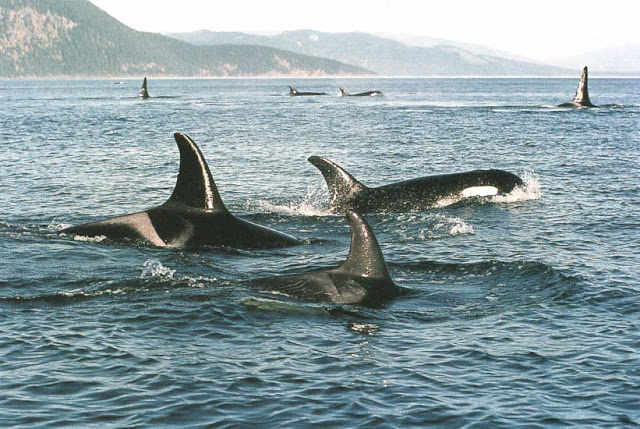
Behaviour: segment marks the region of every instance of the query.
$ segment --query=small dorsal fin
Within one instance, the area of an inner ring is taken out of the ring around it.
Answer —
[[[339,89],[341,93],[341,96],[347,96],[350,94],[347,91],[340,87]]]
[[[318,168],[322,174],[327,184],[330,195],[330,204],[333,206],[339,206],[347,203],[367,188],[358,181],[341,167],[329,160],[325,158],[317,156],[312,156],[307,160]]]
[[[574,97],[573,102],[582,105],[586,105],[588,106],[592,104],[590,101],[588,91],[588,69],[586,65],[583,69],[578,87],[576,93]]]
[[[293,95],[297,94],[297,91],[293,86],[289,85],[290,90],[289,95]]]
[[[358,276],[392,281],[388,269],[387,265],[377,240],[371,228],[361,215],[355,211],[349,210],[346,215],[351,227],[351,247],[347,259],[336,271],[344,272]]]
[[[149,96],[147,88],[147,79],[148,78],[144,77],[142,86],[140,90],[139,95],[142,98],[149,98]]]
[[[180,166],[177,181],[173,193],[167,202],[183,204],[195,208],[211,211],[222,210],[226,210],[213,179],[206,161],[200,150],[193,140],[187,135],[183,133],[175,133],[174,136],[180,152]]]

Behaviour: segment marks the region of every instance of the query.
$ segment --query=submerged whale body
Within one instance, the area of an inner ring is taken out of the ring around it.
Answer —
[[[467,172],[423,177],[373,188],[365,186],[338,165],[323,157],[313,156],[307,160],[320,170],[326,182],[330,195],[330,209],[338,213],[351,209],[366,213],[390,211],[406,211],[432,208],[436,203],[444,198],[459,196],[463,197],[474,196],[504,194],[511,192],[515,187],[523,184],[522,180],[514,174],[500,170],[476,170]]]
[[[370,96],[380,96],[384,94],[379,90],[369,91],[353,94],[348,93],[347,91],[342,88],[339,88],[341,93],[340,95],[343,96],[356,96],[354,97],[361,96],[365,96],[363,97]]]
[[[145,99],[150,97],[147,88],[147,79],[148,78],[144,77],[142,86],[139,93],[139,97]]]
[[[398,286],[393,282],[377,240],[371,228],[360,214],[354,211],[348,211],[346,215],[351,228],[351,247],[346,261],[338,267],[299,274],[289,275],[255,280],[251,284],[267,291],[285,295],[291,297],[313,302],[328,302],[340,304],[374,304],[389,300],[404,293],[405,289]]]
[[[326,93],[322,92],[307,92],[299,91],[295,88],[293,86],[289,85],[290,90],[289,95],[290,96],[309,96],[326,95]]]
[[[62,233],[88,237],[105,236],[111,240],[131,242],[160,247],[179,248],[192,248],[206,246],[227,246],[237,248],[269,248],[296,245],[301,243],[294,237],[277,231],[236,217],[228,211],[222,201],[205,159],[200,150],[190,137],[182,133],[177,133],[173,134],[180,152],[180,165],[177,181],[171,197],[164,204],[141,212],[67,228]]]
[[[588,89],[588,69],[586,65],[583,69],[578,86],[576,93],[572,101],[561,104],[557,107],[599,107],[591,103],[589,96]]]

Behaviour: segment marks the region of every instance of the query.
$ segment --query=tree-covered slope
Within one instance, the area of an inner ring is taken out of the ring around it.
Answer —
[[[226,44],[213,46],[197,46],[157,34],[134,31],[85,0],[0,0],[0,76],[9,77],[32,76],[132,76],[144,74],[152,75],[195,76],[267,76],[290,75],[310,76],[314,75],[371,74],[368,70],[324,58],[308,56],[263,46]]]

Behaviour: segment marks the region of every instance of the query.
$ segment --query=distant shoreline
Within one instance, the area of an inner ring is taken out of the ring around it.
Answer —
[[[513,79],[575,79],[576,75],[550,75],[546,76],[532,75],[509,75],[493,76],[479,75],[469,76],[465,75],[457,76],[442,75],[432,76],[389,76],[367,75],[353,76],[355,75],[305,76],[298,76],[294,75],[290,76],[176,76],[170,75],[156,76],[152,75],[122,76],[84,75],[78,76],[60,75],[58,76],[30,76],[8,77],[0,76],[0,81],[20,81],[75,80],[98,80],[119,81],[140,80],[144,77],[155,80],[250,80],[254,79],[267,80],[332,80],[343,79],[347,80],[364,79],[382,79],[386,80],[403,79]],[[591,74],[589,79],[640,79],[640,71],[635,74]]]

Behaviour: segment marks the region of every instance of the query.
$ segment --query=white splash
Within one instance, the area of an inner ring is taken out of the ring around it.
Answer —
[[[490,200],[497,203],[508,203],[540,199],[542,194],[541,187],[538,175],[533,172],[524,172],[523,177],[523,186],[516,186],[509,194],[503,195],[496,195]]]
[[[438,213],[410,213],[400,215],[396,220],[395,230],[403,237],[404,241],[420,241],[431,240],[448,236],[465,235],[475,234],[474,227],[461,218],[448,216]]]
[[[258,211],[271,212],[288,215],[315,216],[328,216],[333,214],[328,209],[328,205],[326,193],[326,189],[310,186],[307,190],[306,194],[300,199],[287,204],[276,204],[266,201],[258,201],[251,203],[253,209]]]
[[[58,219],[53,219],[46,228],[50,230],[55,230],[57,231],[62,230],[68,228],[72,226],[71,224],[63,223],[57,223],[56,220]]]
[[[87,242],[99,243],[107,239],[107,237],[103,235],[100,235],[91,237],[87,236],[75,235],[73,239],[76,241]]]
[[[453,221],[453,225],[451,227],[450,231],[450,235],[461,235],[474,234],[475,232],[473,226],[468,224],[463,220],[459,218],[454,218],[450,220]]]
[[[139,278],[158,278],[166,280],[172,279],[176,271],[164,266],[160,261],[154,260],[147,260],[143,265],[143,270]]]

